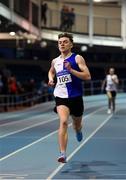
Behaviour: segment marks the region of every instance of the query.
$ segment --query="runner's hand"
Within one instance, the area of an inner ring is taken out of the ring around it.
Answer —
[[[48,86],[54,86],[56,84],[52,81],[54,80],[49,80],[48,82]]]
[[[70,62],[66,61],[64,61],[64,65],[67,70],[70,71],[71,71],[72,67],[71,69],[71,65]]]

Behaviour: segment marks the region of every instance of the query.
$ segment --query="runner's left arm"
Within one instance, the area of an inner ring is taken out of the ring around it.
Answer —
[[[78,65],[81,71],[81,72],[78,71],[72,68],[69,62],[66,62],[66,65],[65,65],[68,70],[69,72],[70,70],[70,73],[83,80],[90,80],[91,79],[91,75],[85,61],[83,57],[79,55],[77,55],[75,61],[76,59],[76,62]]]

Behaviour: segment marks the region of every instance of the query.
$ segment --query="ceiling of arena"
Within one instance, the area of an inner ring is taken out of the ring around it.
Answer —
[[[89,1],[92,1],[90,0],[42,0],[42,1],[46,2],[44,1],[48,2],[53,1],[53,2],[64,3],[71,3],[78,4],[89,3]],[[112,4],[110,3],[115,4],[120,4],[121,0],[92,0],[94,3],[96,2],[97,3],[107,3]],[[31,1],[37,4],[40,2],[37,0],[33,0]]]
[[[67,3],[65,2],[70,3],[87,3],[91,0],[52,0],[52,1],[56,2],[60,2]],[[102,2],[100,3],[105,2],[112,3],[110,2],[117,3],[121,1],[122,0],[92,0],[95,2]],[[51,1],[49,0],[43,0],[46,1]],[[32,0],[35,1],[37,2],[37,0]]]

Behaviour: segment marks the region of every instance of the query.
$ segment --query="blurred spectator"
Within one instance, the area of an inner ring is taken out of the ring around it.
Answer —
[[[3,84],[2,79],[2,75],[0,73],[0,94],[2,94]]]
[[[29,101],[28,105],[32,106],[34,103],[34,98],[36,91],[36,84],[34,79],[33,78],[31,79],[30,80],[27,85],[28,101]]]
[[[68,14],[68,30],[71,31],[72,31],[72,28],[75,23],[75,15],[74,8],[71,8]]]
[[[41,7],[41,14],[42,26],[44,24],[45,27],[47,24],[47,13],[48,7],[47,3],[43,3]]]
[[[9,71],[5,68],[4,68],[1,73],[1,78],[3,85],[2,89],[1,94],[6,95],[8,95],[8,80],[10,73],[8,73]],[[8,100],[7,96],[4,96],[3,99],[3,103],[4,103],[3,107],[4,111],[7,111],[8,109],[7,104]]]
[[[44,88],[44,81],[41,81],[40,86],[38,90],[38,94],[41,95],[43,94]]]
[[[60,26],[60,30],[65,31],[69,30],[68,29],[68,17],[69,7],[65,5],[64,5],[61,10],[60,16],[61,22]]]
[[[75,23],[75,15],[74,8],[69,9],[69,7],[65,5],[64,5],[61,10],[61,16],[60,14],[61,19],[60,30],[65,31],[72,31],[72,28]]]
[[[48,91],[48,87],[47,83],[43,80],[42,79],[40,86],[38,90],[38,95],[42,97],[41,98],[40,100],[43,102],[47,101],[48,99],[47,95]]]
[[[16,77],[12,75],[8,80],[8,82],[9,94],[11,95],[10,98],[10,104],[14,106],[16,109],[16,101],[17,89],[18,91],[17,86]]]
[[[54,100],[54,98],[53,94],[54,88],[50,86],[48,88],[48,101]]]

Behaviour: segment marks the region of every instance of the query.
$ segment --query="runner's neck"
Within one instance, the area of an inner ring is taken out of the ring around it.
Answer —
[[[60,57],[64,59],[64,60],[71,56],[72,54],[72,52],[67,53],[69,54],[61,54],[61,56]]]

